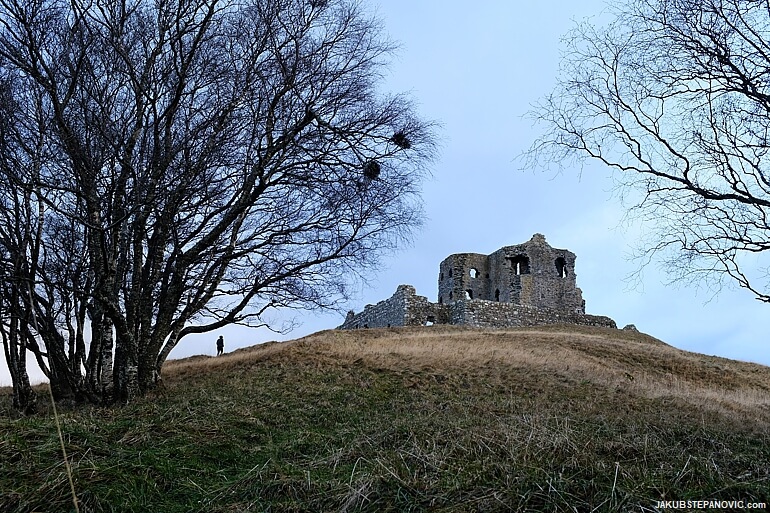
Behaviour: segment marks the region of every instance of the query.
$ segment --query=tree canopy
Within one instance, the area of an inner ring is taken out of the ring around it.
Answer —
[[[766,0],[642,0],[614,5],[606,15],[611,21],[604,26],[588,21],[578,24],[564,39],[565,48],[559,80],[555,90],[535,107],[531,115],[547,128],[528,153],[532,164],[597,161],[615,169],[622,190],[638,197],[629,213],[649,222],[650,237],[642,242],[643,258],[660,257],[675,279],[702,280],[717,286],[731,281],[751,291],[758,300],[770,302],[770,268],[767,261],[770,242],[770,3]]]
[[[382,77],[395,46],[355,1],[259,0],[0,0],[0,332],[14,383],[16,407],[33,405],[24,363],[26,351],[34,353],[58,397],[97,402],[123,401],[154,388],[169,352],[188,334],[211,331],[232,323],[263,325],[266,310],[283,307],[330,308],[345,298],[351,277],[373,265],[379,254],[406,240],[421,221],[419,187],[434,150],[432,123],[419,119],[408,96],[381,92]]]

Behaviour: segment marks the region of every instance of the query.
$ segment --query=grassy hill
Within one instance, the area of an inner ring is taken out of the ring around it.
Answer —
[[[157,395],[118,409],[85,408],[62,413],[63,430],[82,512],[397,511],[658,511],[659,500],[732,500],[770,502],[770,367],[679,351],[643,333],[571,326],[499,330],[435,327],[321,332],[295,341],[261,345],[217,358],[195,357],[166,364],[164,389]],[[10,394],[0,392],[0,511],[73,511],[72,500],[53,419],[48,415],[18,419],[9,412]]]

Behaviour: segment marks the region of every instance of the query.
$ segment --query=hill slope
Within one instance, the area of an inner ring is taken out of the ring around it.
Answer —
[[[660,500],[737,500],[768,503],[770,482],[770,367],[683,352],[640,333],[575,326],[497,330],[437,327],[321,332],[292,342],[263,344],[218,358],[198,357],[167,363],[163,393],[116,410],[84,409],[63,414],[63,425],[79,499],[85,511],[511,511],[656,511]],[[63,511],[73,507],[51,417],[12,420],[7,412],[0,419],[0,511]]]

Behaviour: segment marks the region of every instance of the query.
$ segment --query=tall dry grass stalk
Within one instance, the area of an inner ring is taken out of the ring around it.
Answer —
[[[78,501],[72,471],[67,454],[60,420],[56,406],[56,402],[52,390],[50,382],[47,387],[52,408],[61,449],[72,497],[73,506],[76,513],[80,513]],[[35,331],[39,333],[39,329],[37,319],[34,308],[31,308],[32,320]],[[32,289],[29,285],[30,304],[34,304],[32,300]]]

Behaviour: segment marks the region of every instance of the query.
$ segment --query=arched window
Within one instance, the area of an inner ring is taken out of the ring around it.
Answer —
[[[555,260],[555,264],[558,276],[561,278],[566,278],[568,273],[565,259],[563,257],[559,257]]]
[[[501,290],[497,289],[495,291],[495,301],[500,301],[500,291]]]
[[[473,299],[473,293],[471,289],[467,289],[465,292],[465,299]]]
[[[443,297],[439,296],[438,302],[439,304],[443,304]]]
[[[477,278],[478,274],[478,270],[476,268],[472,268],[469,270],[469,274],[471,278]]]

